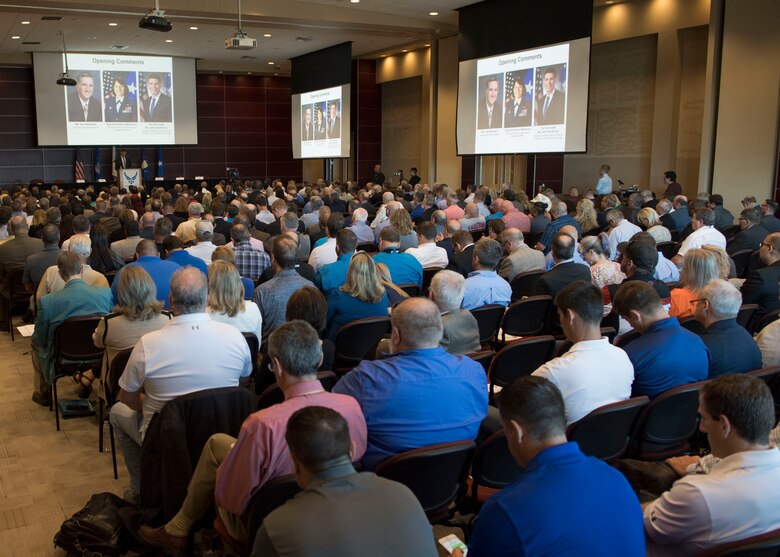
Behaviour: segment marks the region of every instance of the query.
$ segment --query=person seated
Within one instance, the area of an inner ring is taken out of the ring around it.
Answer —
[[[578,236],[577,229],[569,224],[560,228],[560,233],[567,234],[573,238],[575,242],[574,247],[573,261],[584,266],[589,266],[587,262],[583,259],[579,249],[579,243],[577,240]],[[545,270],[549,271],[556,263],[551,249],[545,257]]]
[[[382,229],[379,235],[379,252],[373,255],[375,263],[382,263],[386,265],[390,273],[391,277],[393,283],[398,285],[407,284],[416,284],[422,288],[423,268],[419,261],[413,256],[400,250],[400,235],[397,229],[391,226],[387,226]]]
[[[507,228],[501,234],[500,239],[502,246],[506,251],[508,255],[502,261],[499,268],[498,274],[510,283],[520,273],[537,270],[544,270],[545,266],[545,259],[543,254],[537,250],[533,249],[525,243],[523,234],[518,228]]]
[[[710,353],[710,357],[708,377],[711,379],[721,375],[753,371],[762,367],[762,356],[758,345],[747,330],[735,321],[743,300],[739,291],[731,282],[720,279],[715,279],[708,283],[699,293],[699,299],[693,300],[695,319],[705,327],[705,332],[699,335]]]
[[[342,214],[338,212],[332,212],[328,218],[325,230],[327,235],[325,240],[322,244],[312,248],[308,261],[308,264],[312,266],[316,272],[321,267],[327,264],[337,261],[336,246],[336,236],[340,230],[344,228],[344,218]]]
[[[726,250],[730,256],[739,251],[746,250],[754,251],[760,249],[761,244],[770,232],[764,228],[762,224],[762,214],[760,208],[756,207],[749,209],[745,209],[740,213],[739,222],[740,230],[733,239],[729,241]]]
[[[312,406],[297,411],[288,419],[285,438],[296,473],[296,480],[304,491],[265,517],[255,539],[251,556],[258,557],[273,555],[337,555],[341,557],[357,557],[367,555],[375,557],[395,557],[399,555],[435,557],[437,552],[429,523],[418,500],[407,487],[367,472],[357,473],[351,462],[350,431],[346,420],[337,412],[326,407]]]
[[[110,244],[110,249],[120,258],[125,261],[131,261],[135,254],[135,249],[138,243],[143,239],[140,235],[140,231],[138,222],[134,220],[128,220],[124,225],[125,238],[121,240],[115,241]]]
[[[695,209],[692,216],[691,223],[692,233],[685,238],[677,253],[671,260],[679,267],[682,267],[683,259],[689,250],[701,247],[706,244],[710,244],[725,250],[726,248],[726,240],[724,235],[714,227],[715,217],[712,210],[706,207]]]
[[[629,281],[620,286],[613,301],[614,310],[630,324],[641,336],[622,347],[628,355],[634,367],[634,382],[632,388],[632,396],[646,396],[653,398],[676,386],[706,380],[708,373],[710,355],[706,347],[699,337],[681,326],[677,318],[669,317],[657,293],[651,285],[641,281]]]
[[[639,222],[642,226],[655,240],[657,244],[663,242],[671,241],[671,232],[662,223],[658,214],[653,207],[645,207],[639,211],[637,217]],[[652,205],[655,205],[654,200]]]
[[[165,260],[175,263],[181,267],[188,266],[192,266],[197,268],[207,276],[208,274],[208,266],[202,258],[193,256],[188,250],[185,250],[181,240],[175,236],[172,235],[165,238],[162,243],[163,249],[165,253]],[[213,260],[213,251],[212,258]]]
[[[533,375],[548,379],[559,389],[564,400],[567,425],[574,423],[599,407],[630,398],[634,374],[633,365],[624,351],[610,343],[608,339],[601,335],[600,324],[604,312],[600,290],[590,282],[575,281],[562,289],[554,299],[562,329],[567,340],[573,343],[572,347],[564,354],[547,362],[534,371]]]
[[[560,232],[551,239],[551,250],[555,263],[553,267],[539,278],[533,290],[533,295],[549,295],[554,298],[565,285],[578,280],[591,281],[591,275],[590,268],[586,265],[580,265],[574,261],[576,241],[573,237],[564,232]]]
[[[142,240],[137,244],[136,251],[136,261],[127,264],[119,270],[111,286],[114,303],[118,301],[117,289],[118,283],[118,278],[125,269],[132,266],[139,266],[148,272],[156,286],[157,295],[157,299],[164,303],[164,308],[167,308],[169,303],[170,285],[173,274],[181,267],[174,262],[160,259],[157,246],[154,241],[146,240]]]
[[[479,209],[475,203],[468,203],[464,209],[465,216],[459,220],[463,230],[468,231],[476,231],[485,229],[485,217],[479,214]]]
[[[620,263],[611,260],[610,256],[608,238],[605,233],[601,233],[597,236],[585,236],[579,246],[580,253],[584,261],[590,266],[591,278],[593,283],[597,288],[602,289],[609,285],[616,284],[620,284],[626,279],[626,275],[622,272]]]
[[[454,234],[462,230],[459,220],[454,220],[446,221],[446,214],[442,211],[435,211],[432,217],[432,221],[437,227],[438,231],[436,245],[444,249],[447,253],[448,260],[451,263],[456,252],[453,243]],[[437,219],[444,219],[443,225]]]
[[[466,277],[474,270],[473,263],[473,255],[475,243],[471,233],[461,230],[454,233],[451,240],[453,245],[454,253],[450,258],[448,269],[455,271]]]
[[[347,272],[350,262],[355,252],[358,241],[356,234],[349,228],[344,228],[337,233],[336,238],[336,248],[337,260],[321,267],[315,276],[315,283],[322,291],[327,298],[330,295],[344,284],[346,280]]]
[[[685,256],[681,270],[682,287],[670,290],[671,302],[669,313],[671,317],[685,318],[694,315],[694,301],[701,297],[701,290],[712,281],[720,277],[720,271],[716,257],[711,251],[700,249],[691,249]]]
[[[780,205],[775,201],[771,199],[766,199],[765,202],[760,205],[762,215],[761,220],[761,226],[770,233],[776,232],[780,232],[780,220],[775,215],[777,212]]]
[[[553,239],[561,230],[564,226],[571,225],[576,229],[578,239],[581,235],[581,224],[568,214],[567,206],[565,202],[559,201],[551,205],[550,212],[552,220],[545,229],[540,239],[536,244],[535,249],[540,250],[546,255],[552,248]]]
[[[472,257],[472,265],[474,269],[465,281],[465,292],[462,305],[463,309],[470,310],[490,304],[497,304],[507,307],[510,301],[512,292],[509,283],[497,274],[496,270],[503,250],[497,241],[483,237],[475,245]]]
[[[389,304],[387,295],[379,280],[374,261],[367,253],[358,253],[352,257],[348,269],[345,284],[333,291],[328,300],[328,338],[334,341],[341,327],[354,320],[371,317],[387,317]]]
[[[466,290],[466,279],[461,275],[453,271],[444,270],[434,274],[428,293],[429,298],[435,303],[440,310],[443,328],[443,334],[439,345],[450,354],[468,354],[480,351],[481,347],[478,323],[471,312],[461,308]]]
[[[391,308],[402,301],[408,298],[410,295],[397,285],[393,283],[389,270],[384,263],[376,263],[377,274],[380,285],[384,288],[388,298],[388,304]]]
[[[197,520],[205,516],[214,500],[218,514],[230,535],[240,542],[247,542],[247,535],[241,519],[253,495],[270,480],[293,473],[295,468],[284,436],[288,420],[299,409],[312,406],[327,407],[337,412],[346,420],[353,449],[351,457],[356,461],[360,460],[366,449],[366,423],[360,408],[353,398],[326,392],[315,375],[322,358],[322,352],[316,331],[306,322],[295,320],[281,325],[270,336],[268,348],[277,382],[285,395],[285,401],[252,414],[243,423],[237,439],[225,434],[215,434],[208,439],[196,466],[181,508],[169,522],[159,529],[141,525],[139,534],[142,540],[150,545],[181,551],[185,549],[188,532]]]
[[[527,376],[518,379],[503,389],[500,395],[500,412],[509,450],[515,461],[525,471],[508,485],[488,499],[478,514],[468,548],[468,557],[507,557],[521,555],[553,555],[564,557],[607,555],[626,557],[641,557],[645,555],[645,545],[639,501],[625,478],[615,469],[596,458],[585,456],[575,442],[567,442],[564,401],[558,389],[549,381],[541,377]],[[463,557],[461,550],[456,549],[451,557]]]
[[[374,243],[374,232],[369,225],[366,224],[368,213],[364,208],[356,208],[352,214],[352,223],[349,229],[357,236],[357,243],[361,244],[364,243]]]
[[[508,228],[516,228],[526,233],[530,233],[531,227],[530,218],[524,213],[516,208],[514,204],[510,201],[506,200],[496,200],[496,205],[501,201],[500,209],[503,214],[502,219]]]
[[[639,281],[649,284],[656,292],[665,305],[669,304],[671,295],[668,286],[655,278],[654,273],[658,263],[660,254],[656,248],[655,242],[649,234],[643,232],[636,234],[629,242],[618,244],[620,270],[627,277],[622,283],[607,285],[602,291],[605,305],[611,304],[620,285],[628,282]]]
[[[238,330],[228,325],[212,320],[206,312],[208,286],[206,278],[200,270],[192,267],[183,267],[174,272],[170,285],[170,300],[174,317],[161,329],[144,334],[135,346],[119,382],[119,401],[111,408],[110,421],[116,433],[130,476],[129,500],[136,500],[140,492],[141,446],[148,426],[154,414],[160,411],[167,402],[181,395],[212,388],[237,386],[241,378],[248,377],[252,370],[252,362],[247,343]],[[125,266],[123,272],[132,266]]]
[[[410,248],[405,252],[415,257],[419,261],[423,268],[445,268],[449,263],[446,250],[436,245],[436,238],[437,232],[436,225],[431,222],[424,222],[418,225],[417,232],[417,237],[418,247]],[[397,211],[394,216],[398,214]]]
[[[780,527],[780,506],[776,503],[780,495],[780,450],[770,447],[769,436],[775,421],[774,403],[770,390],[762,379],[746,375],[728,375],[713,379],[702,386],[699,405],[700,430],[706,434],[713,457],[720,459],[707,474],[686,474],[659,498],[644,505],[644,524],[648,542],[648,555],[660,553],[664,546],[672,546],[689,554],[698,553],[731,542],[762,534]]]
[[[619,254],[617,247],[620,243],[630,241],[635,234],[642,231],[640,228],[625,218],[623,212],[618,209],[613,209],[607,213],[606,217],[609,227],[608,235],[610,251],[613,260],[617,259]]]
[[[756,303],[760,306],[759,311],[760,315],[780,308],[778,284],[780,277],[780,233],[771,233],[762,241],[759,253],[760,260],[767,266],[750,272],[740,288],[744,304]]]
[[[68,251],[76,254],[82,262],[81,280],[85,283],[89,285],[108,288],[109,284],[105,276],[101,273],[92,269],[87,263],[91,252],[91,241],[90,237],[84,234],[79,234],[71,236]],[[36,298],[40,301],[42,297],[53,292],[61,291],[64,287],[66,283],[56,265],[48,268],[39,282],[36,294]]]
[[[408,212],[402,207],[401,207],[392,212],[390,219],[390,225],[398,231],[400,236],[400,250],[404,252],[412,248],[417,248],[419,244],[418,235],[414,230],[412,221]],[[424,222],[431,224],[435,231],[435,226],[430,220],[432,217],[433,211]],[[446,249],[445,254],[446,257]]]
[[[334,388],[334,392],[352,396],[358,401],[366,418],[369,434],[368,447],[362,464],[365,469],[372,470],[383,460],[400,452],[437,443],[475,439],[480,423],[487,414],[487,392],[485,374],[481,365],[467,357],[447,354],[439,345],[444,331],[439,309],[432,301],[419,297],[408,299],[395,307],[392,313],[391,357],[373,361],[365,360],[341,378]]]
[[[209,293],[206,311],[212,319],[233,326],[241,332],[252,333],[257,337],[259,343],[262,344],[262,317],[259,309],[254,302],[245,300],[244,295],[244,288],[237,270],[233,264],[225,261],[214,261],[209,269],[208,276]]]

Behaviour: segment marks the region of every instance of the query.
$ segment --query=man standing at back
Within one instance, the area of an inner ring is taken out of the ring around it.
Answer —
[[[39,239],[29,237],[27,219],[22,216],[13,216],[8,223],[8,232],[15,237],[3,243],[0,247],[0,295],[8,297],[10,293],[10,277],[14,270],[23,268],[28,257],[43,250],[43,242]],[[8,331],[7,324],[7,308],[4,303],[0,303],[0,331]]]
[[[585,456],[575,442],[567,442],[563,399],[557,388],[544,378],[530,376],[520,378],[503,389],[500,395],[500,412],[509,450],[516,462],[524,469],[517,479],[490,498],[482,508],[475,523],[468,553],[469,557],[506,557],[544,555],[563,557],[604,556],[641,557],[645,555],[645,546],[639,501],[628,483],[618,471],[595,458]],[[457,548],[451,556],[462,557],[462,552]]]
[[[439,310],[432,301],[421,298],[411,298],[397,305],[392,313],[391,356],[380,360],[362,362],[337,383],[333,392],[353,396],[359,403],[366,418],[368,430],[368,448],[362,462],[365,469],[372,470],[383,460],[400,452],[437,443],[475,439],[480,423],[487,413],[487,391],[484,371],[481,365],[467,357],[447,354],[439,345],[442,337],[442,321]]]

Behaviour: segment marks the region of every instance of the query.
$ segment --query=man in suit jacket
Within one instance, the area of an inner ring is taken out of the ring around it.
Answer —
[[[340,138],[340,128],[341,124],[340,119],[337,112],[338,107],[336,101],[331,101],[329,105],[329,115],[327,123],[327,138]]]
[[[429,298],[437,305],[442,315],[443,335],[439,345],[451,354],[466,354],[478,352],[481,348],[478,323],[471,312],[461,308],[465,292],[465,277],[453,271],[443,270],[434,275],[429,290]]]
[[[172,105],[171,98],[167,95],[161,92],[162,80],[160,74],[150,74],[146,80],[148,95],[144,100],[144,122],[172,122]]]
[[[519,79],[513,84],[513,98],[507,102],[505,111],[506,117],[505,127],[513,127],[530,126],[532,113],[531,108],[531,103],[525,97],[526,91],[524,83]]]
[[[543,82],[543,94],[537,98],[537,121],[539,125],[550,125],[563,124],[565,111],[565,92],[556,89],[557,79],[557,72],[555,68],[547,68],[544,73]]]
[[[505,279],[510,283],[518,274],[530,271],[540,271],[545,269],[545,256],[541,251],[533,249],[524,243],[524,237],[522,232],[516,228],[508,228],[503,231],[501,237],[502,246],[508,251],[509,255],[503,259],[498,272]]]
[[[68,96],[68,120],[78,122],[98,122],[102,121],[102,110],[100,98],[93,97],[94,89],[94,79],[90,73],[85,72],[79,74],[77,78],[76,93]]]
[[[740,289],[742,294],[744,304],[757,303],[760,307],[759,312],[764,313],[780,308],[778,285],[780,278],[780,233],[772,233],[762,241],[759,253],[761,260],[767,265],[750,273]]]
[[[452,241],[455,254],[450,258],[450,262],[447,268],[461,274],[464,278],[468,277],[468,274],[474,270],[472,260],[473,258],[474,244],[473,238],[470,232],[461,230],[452,235]]]
[[[82,279],[83,266],[79,255],[73,252],[63,252],[58,256],[57,265],[60,273],[67,283],[62,290],[46,295],[40,299],[32,340],[32,358],[34,369],[34,386],[33,401],[46,407],[49,403],[50,385],[54,378],[53,358],[54,333],[57,327],[70,317],[97,314],[108,314],[113,306],[110,288],[87,285]]]
[[[552,252],[555,263],[552,269],[540,277],[534,289],[534,295],[549,295],[554,298],[567,284],[579,280],[592,281],[589,267],[574,262],[574,252],[576,241],[567,233],[558,233],[552,240]]]
[[[770,234],[761,224],[761,210],[757,207],[745,209],[740,213],[739,224],[741,229],[732,240],[728,243],[726,251],[730,256],[738,251],[748,249],[754,251],[760,249],[762,241]]]
[[[116,158],[115,165],[116,170],[125,169],[131,167],[132,165],[131,161],[127,155],[127,152],[125,148],[121,148],[119,157]]]
[[[673,203],[674,211],[670,214],[675,224],[675,230],[682,232],[691,222],[691,217],[688,211],[688,200],[686,196],[681,195],[674,198]]]
[[[306,106],[304,109],[304,118],[302,124],[302,131],[301,140],[305,141],[314,140],[314,126],[312,120],[312,110],[311,106]]]
[[[478,129],[502,128],[502,107],[501,103],[497,102],[498,97],[499,83],[498,77],[494,76],[490,76],[487,80],[485,86],[486,87],[484,96],[479,100],[477,125]]]

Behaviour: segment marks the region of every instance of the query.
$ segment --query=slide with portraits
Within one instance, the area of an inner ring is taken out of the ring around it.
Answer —
[[[349,101],[344,91],[346,86],[340,86],[308,92],[293,96],[293,149],[295,158],[315,158],[344,157],[343,146],[348,145],[347,140],[342,145],[342,136],[348,133],[348,120],[344,117],[343,111],[344,103]],[[300,137],[295,133],[299,129]]]

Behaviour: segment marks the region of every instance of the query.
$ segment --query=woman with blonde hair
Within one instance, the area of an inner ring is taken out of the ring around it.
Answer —
[[[592,201],[588,199],[581,199],[577,202],[576,211],[574,218],[580,224],[583,235],[598,235],[600,229],[598,224],[597,215]]]
[[[663,242],[671,241],[671,233],[666,227],[661,224],[660,218],[654,208],[645,207],[640,210],[637,215],[638,221],[655,240],[657,244]]]
[[[208,191],[206,191],[203,195],[201,200],[201,204],[204,208],[204,212],[210,212],[210,209],[212,201],[212,194]]]
[[[726,251],[717,246],[710,244],[706,244],[699,248],[712,254],[716,259],[721,279],[725,280],[729,280],[730,277],[736,277],[736,267],[733,261],[726,252]]]
[[[333,340],[341,327],[350,322],[358,319],[370,317],[386,317],[388,313],[389,300],[384,288],[380,282],[375,262],[368,254],[361,252],[353,255],[348,268],[345,284],[329,296],[328,303],[328,338]]]
[[[626,279],[625,275],[622,271],[618,262],[609,260],[610,255],[608,237],[604,232],[596,236],[585,236],[580,243],[578,248],[583,258],[590,267],[592,282],[600,289],[612,284],[620,284]]]
[[[407,293],[397,285],[393,283],[389,269],[385,263],[377,263],[377,273],[379,277],[379,283],[383,286],[388,297],[388,302],[391,307],[409,297]]]
[[[102,362],[101,383],[107,382],[107,374],[111,364],[118,353],[126,349],[134,347],[144,334],[160,329],[168,323],[170,315],[161,313],[163,303],[156,299],[157,289],[148,272],[140,266],[130,264],[118,275],[117,304],[113,309],[113,313],[101,319],[92,337],[95,347],[106,349]],[[89,371],[81,375],[81,384],[84,389],[93,382],[94,377]]]
[[[233,249],[223,246],[218,246],[212,253],[211,258],[212,262],[217,261],[225,261],[235,265],[235,255]],[[241,277],[241,281],[244,287],[244,300],[250,300],[252,299],[255,287],[254,282],[249,278],[245,277]]]
[[[259,343],[262,344],[262,317],[259,309],[255,302],[244,300],[244,288],[239,274],[235,266],[227,261],[218,260],[213,262],[209,268],[208,278],[209,290],[206,311],[213,320],[222,322],[233,326],[242,332],[254,333],[258,339]]]
[[[178,198],[174,207],[174,215],[178,216],[185,219],[185,222],[189,217],[189,199],[183,195],[180,195]]]
[[[700,295],[701,290],[712,280],[720,278],[721,271],[716,256],[712,251],[703,249],[691,249],[686,253],[681,270],[681,277],[682,287],[671,290],[671,306],[669,312],[670,317],[684,318],[693,315],[695,309],[693,304]]]
[[[403,252],[409,248],[418,246],[417,236],[413,228],[412,221],[409,212],[404,208],[397,208],[390,218],[390,225],[398,231],[400,236],[400,242],[399,249]]]
[[[48,222],[47,214],[45,210],[41,209],[37,209],[33,214],[32,221],[29,227],[28,235],[31,237],[40,237],[40,232],[43,228]]]

